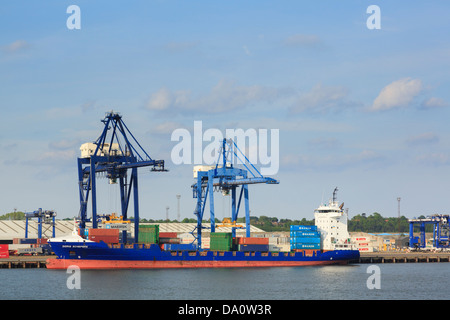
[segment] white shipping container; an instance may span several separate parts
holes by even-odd
[[[361,252],[373,252],[373,247],[360,247],[357,249]]]
[[[351,240],[353,242],[366,242],[370,241],[370,238],[366,237],[352,237]]]
[[[15,250],[27,248],[31,248],[31,244],[9,244],[8,247],[9,245],[9,250]]]

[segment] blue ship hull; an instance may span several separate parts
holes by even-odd
[[[159,246],[155,244],[147,245],[137,244],[130,247],[111,247],[103,242],[51,242],[50,244],[57,257],[56,259],[48,259],[47,268],[52,269],[64,269],[71,265],[76,265],[83,269],[113,269],[136,268],[173,268],[226,267],[271,267],[317,265],[338,264],[345,264],[359,260],[359,250],[338,250],[322,252],[318,250],[309,255],[302,252],[255,252],[198,250],[200,251],[162,251]]]

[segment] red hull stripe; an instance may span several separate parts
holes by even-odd
[[[77,266],[81,269],[132,269],[185,268],[220,268],[243,267],[282,267],[325,265],[336,264],[347,264],[347,261],[263,261],[133,261],[111,260],[88,260],[66,259],[48,259],[46,267],[49,269],[66,269],[70,266]]]

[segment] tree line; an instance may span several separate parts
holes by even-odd
[[[409,233],[409,223],[407,218],[403,216],[399,217],[384,217],[377,212],[375,212],[368,216],[365,214],[359,214],[348,220],[348,232],[389,233]],[[315,225],[314,219],[308,220],[304,218],[300,220],[283,219],[279,219],[276,217],[263,216],[250,216],[250,224],[267,232],[284,231],[290,231],[290,225]],[[181,221],[175,220],[165,220],[161,219],[157,220],[144,218],[139,221],[145,223],[196,223],[198,219],[192,218],[186,218]],[[5,214],[0,216],[0,220],[25,220],[25,214],[20,211]],[[245,224],[245,218],[238,218],[236,223]],[[215,220],[216,224],[222,222],[216,218]],[[210,220],[204,220],[203,223],[210,223]],[[71,220],[74,218],[68,218],[64,220]],[[425,218],[422,216],[418,218]]]

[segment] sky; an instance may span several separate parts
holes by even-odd
[[[193,134],[194,122],[201,121],[203,130],[252,129],[279,130],[279,170],[269,176],[280,181],[278,185],[250,185],[250,215],[312,220],[314,208],[331,198],[334,188],[338,187],[338,201],[345,203],[350,218],[358,214],[377,212],[386,217],[397,217],[399,196],[401,214],[409,218],[438,213],[447,214],[450,177],[450,78],[450,3],[443,1],[230,1],[100,1],[63,0],[47,1],[6,1],[0,5],[0,149],[0,215],[14,211],[33,211],[39,208],[57,211],[59,218],[70,218],[79,215],[77,164],[81,144],[95,141],[102,132],[105,113],[112,110],[121,114],[125,123],[152,158],[165,161],[168,172],[152,174],[147,167],[139,169],[140,218],[165,219],[168,206],[170,219],[177,219],[177,194],[181,195],[180,204],[181,218],[194,218],[195,201],[192,197],[193,164],[175,164],[171,152],[178,142],[170,139],[175,129],[185,129]],[[120,205],[117,186],[98,178],[98,205],[100,213],[118,212]],[[229,217],[230,199],[216,193],[216,218]],[[370,5],[378,5],[379,15],[368,9]],[[79,15],[68,9],[72,4],[79,7]],[[70,27],[79,21],[79,29]],[[379,22],[379,28],[373,28],[373,22]]]

